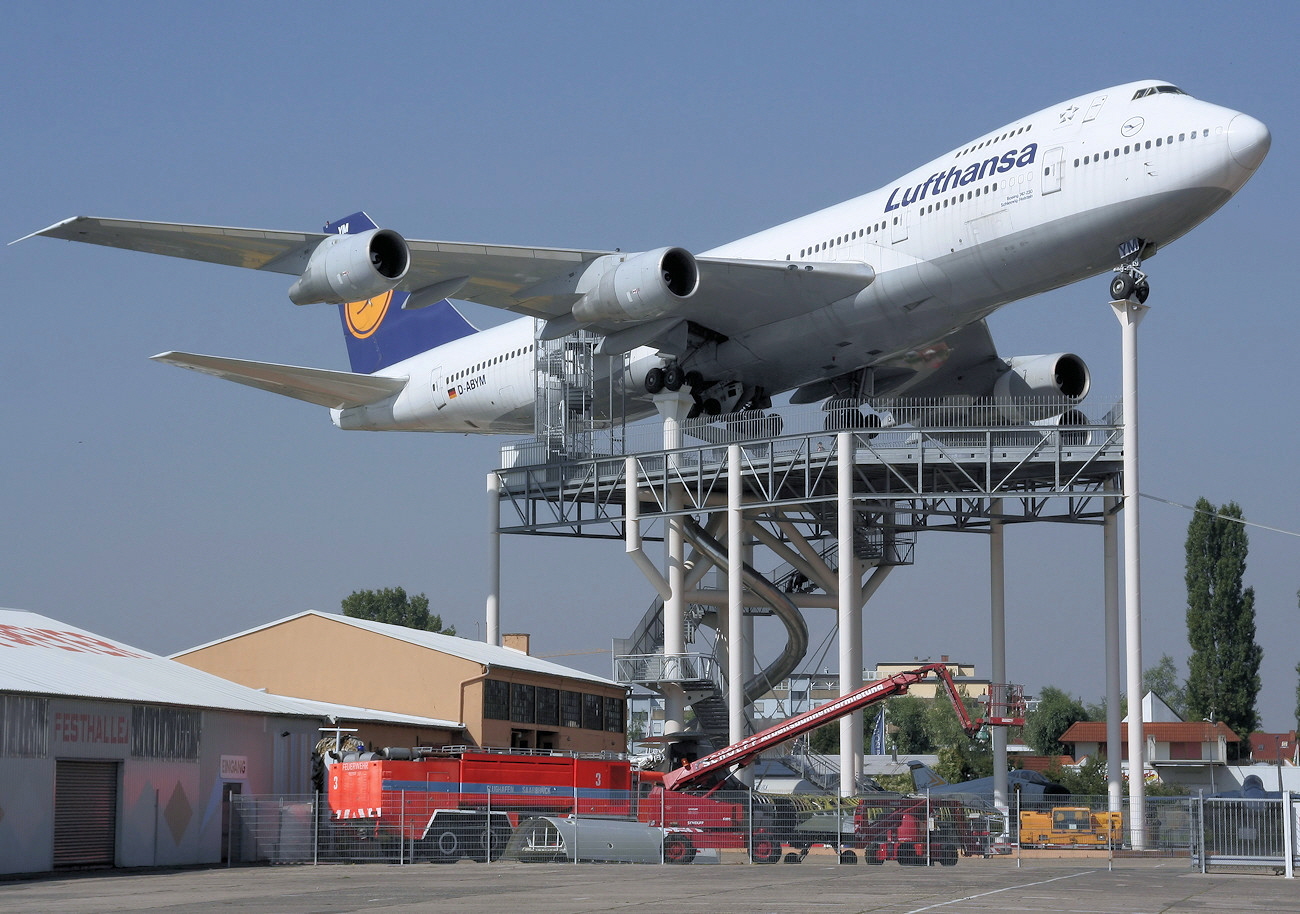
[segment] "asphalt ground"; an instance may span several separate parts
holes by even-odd
[[[983,912],[1067,912],[1071,914],[1146,914],[1150,912],[1300,912],[1300,881],[1263,873],[1225,872],[1203,875],[1191,869],[1186,859],[1034,859],[963,859],[956,867],[840,866],[811,858],[800,865],[743,865],[685,866],[512,863],[396,866],[382,864],[98,872],[0,882],[0,911],[102,914],[106,912],[203,912],[227,910],[289,914],[300,912],[511,912],[515,914],[574,914],[605,911],[838,914],[852,912],[967,914]]]

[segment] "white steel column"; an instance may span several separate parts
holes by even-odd
[[[500,646],[500,600],[501,558],[500,507],[501,478],[494,472],[487,474],[488,514],[488,591],[486,601],[486,625],[485,642],[491,645]]]
[[[746,704],[745,695],[746,669],[744,643],[744,592],[743,569],[745,530],[743,511],[742,449],[739,444],[731,444],[728,448],[728,514],[727,565],[728,603],[726,618],[728,636],[727,669],[729,725],[729,741],[734,745],[746,736]],[[750,777],[744,783],[752,783],[752,771],[747,767],[741,771]]]
[[[1103,536],[1106,687],[1106,732],[1108,808],[1112,812],[1122,812],[1123,804],[1120,628],[1119,575],[1118,556],[1118,523],[1116,515],[1120,501],[1115,495],[1104,498]]]
[[[1123,468],[1124,558],[1127,680],[1128,706],[1128,755],[1130,815],[1130,844],[1133,849],[1142,850],[1146,848],[1144,767],[1145,749],[1142,722],[1142,676],[1141,633],[1139,489],[1138,466],[1138,361],[1137,328],[1149,308],[1131,301],[1112,301],[1111,306],[1123,329],[1123,423],[1124,445]]]
[[[990,553],[991,665],[990,679],[992,683],[1002,689],[1008,681],[1006,665],[1005,584],[1005,560],[1004,526],[1001,520],[1002,498],[990,500]],[[1007,740],[1007,728],[1002,726],[990,726],[993,763],[994,806],[1005,814],[1008,810],[1009,786]],[[991,698],[1004,700],[1005,696],[990,695]]]
[[[663,614],[664,636],[665,674],[671,675],[672,664],[667,658],[684,654],[686,650],[685,631],[685,543],[683,518],[677,514],[683,507],[682,488],[671,479],[678,464],[677,454],[671,453],[682,446],[681,422],[685,419],[693,402],[688,395],[678,392],[655,395],[655,405],[664,421],[663,442],[666,452],[665,471],[668,475],[665,487],[666,511],[669,515],[665,520],[665,557],[666,575],[671,596],[665,603]],[[679,732],[685,728],[685,693],[680,685],[666,684],[664,688],[665,704],[664,734]]]
[[[861,626],[858,597],[860,593],[858,566],[854,552],[853,476],[855,451],[854,437],[851,432],[840,432],[837,436],[838,579],[839,673],[840,695],[847,695],[861,686],[861,663],[860,658]],[[856,794],[856,771],[861,767],[862,715],[860,711],[840,718],[840,792],[843,797]]]

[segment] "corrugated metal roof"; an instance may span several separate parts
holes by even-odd
[[[0,692],[18,692],[45,695],[208,708],[315,718],[345,717],[352,720],[408,723],[417,725],[462,728],[459,723],[285,697],[252,689],[106,637],[31,612],[0,608]]]
[[[470,661],[495,667],[532,672],[619,687],[617,682],[524,654],[518,651],[463,638],[349,617],[338,614],[309,610],[174,654],[178,657],[298,619],[311,616],[369,631]]]

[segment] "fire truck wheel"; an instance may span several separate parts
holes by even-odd
[[[784,863],[789,864],[795,864],[802,863],[803,857],[800,853],[792,851],[785,854],[784,859]]]
[[[863,862],[869,865],[881,865],[883,861],[880,856],[879,847],[876,845],[870,845],[863,849]]]
[[[778,862],[781,858],[781,844],[770,837],[758,836],[753,839],[751,854],[752,862],[763,864],[770,864]]]
[[[958,851],[955,845],[947,845],[939,849],[938,862],[944,866],[954,866],[958,861]]]
[[[444,863],[455,862],[461,855],[459,836],[452,829],[447,829],[436,836],[431,843],[431,862]]]
[[[675,864],[688,864],[692,862],[697,852],[693,844],[686,838],[675,836],[670,836],[664,840],[663,852],[665,862]]]
[[[840,864],[855,864],[858,862],[856,854],[851,850],[843,850],[840,855]]]

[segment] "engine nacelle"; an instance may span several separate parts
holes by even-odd
[[[615,323],[651,320],[673,314],[699,287],[699,273],[695,258],[683,248],[667,247],[630,255],[607,255],[595,261],[584,276],[579,290],[584,296],[573,306],[573,316],[580,323]]]
[[[389,229],[371,229],[361,233],[331,235],[322,240],[312,253],[304,272],[289,290],[289,299],[299,305],[314,303],[341,304],[369,299],[392,290],[406,275],[410,262],[409,248],[400,234]]]
[[[1010,370],[1001,375],[995,383],[993,393],[994,401],[1005,419],[1014,422],[1039,420],[1058,415],[1085,397],[1090,388],[1090,373],[1082,359],[1071,353],[1015,357],[1006,360]]]

